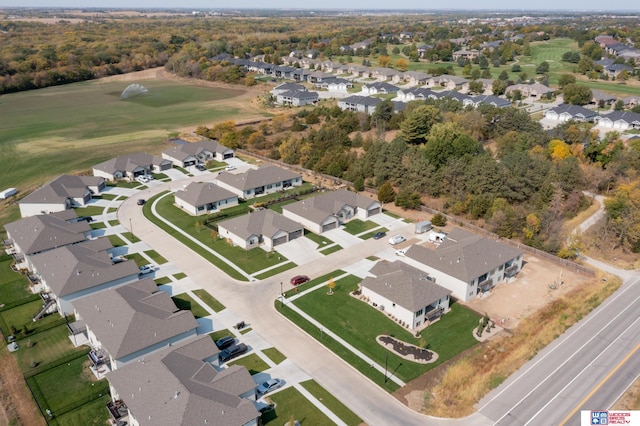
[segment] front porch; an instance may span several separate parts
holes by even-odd
[[[128,416],[128,408],[124,402],[120,399],[115,401],[110,401],[105,405],[110,414],[110,422],[112,425],[121,426],[127,425],[131,422]]]

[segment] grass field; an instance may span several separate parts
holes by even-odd
[[[290,421],[291,417],[304,425],[330,425],[334,423],[315,406],[302,395],[299,391],[292,387],[290,387],[268,396],[276,405],[275,410],[267,413],[262,417],[263,424],[277,426],[284,424]]]
[[[167,80],[145,80],[139,82],[149,89],[149,93],[121,101],[120,94],[130,82],[107,82],[97,80],[17,93],[2,95],[0,99],[0,162],[5,166],[0,174],[0,187],[21,187],[44,183],[44,179],[58,174],[87,169],[118,154],[143,151],[159,153],[167,136],[181,128],[222,120],[240,120],[247,116],[264,115],[246,103],[246,107],[235,107],[222,102],[242,95],[245,89],[211,88]]]
[[[185,293],[172,297],[172,298],[177,307],[182,310],[190,310],[196,319],[205,317],[210,314],[198,303],[191,297]]]

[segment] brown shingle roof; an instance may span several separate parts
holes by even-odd
[[[212,203],[232,198],[237,199],[237,195],[212,183],[192,182],[186,188],[175,193],[175,197],[183,200],[189,204],[195,206],[200,206],[205,204]]]
[[[246,190],[294,179],[302,177],[301,175],[276,166],[267,165],[256,169],[248,169],[245,173],[235,174],[225,172],[221,172],[217,178],[220,181],[240,190]]]

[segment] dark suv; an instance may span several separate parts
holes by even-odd
[[[216,346],[221,350],[225,349],[229,347],[235,343],[235,339],[231,336],[230,335],[223,337],[215,342]]]
[[[220,352],[219,357],[219,362],[224,362],[232,359],[242,354],[246,353],[248,349],[246,345],[242,343],[235,345],[233,345],[224,350]]]

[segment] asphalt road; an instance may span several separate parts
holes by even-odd
[[[475,414],[464,419],[436,419],[412,411],[277,313],[274,308],[274,301],[280,291],[281,282],[289,289],[288,278],[299,273],[316,276],[344,267],[383,249],[388,243],[384,240],[369,240],[349,250],[342,250],[325,257],[320,261],[310,263],[260,282],[247,283],[233,280],[201,257],[196,255],[144,218],[133,196],[119,208],[118,217],[121,224],[132,226],[137,236],[184,272],[252,327],[257,332],[358,415],[369,425],[491,425],[560,424],[570,413],[569,424],[576,424],[580,409],[606,409],[634,379],[640,369],[640,351],[628,356],[640,342],[640,277],[624,270],[625,283],[621,289],[588,316],[568,330],[479,403]],[[142,192],[148,198],[165,189],[168,185],[158,185]],[[172,189],[182,188],[189,180],[168,183]],[[413,225],[409,225],[396,233],[410,235],[413,231]]]

